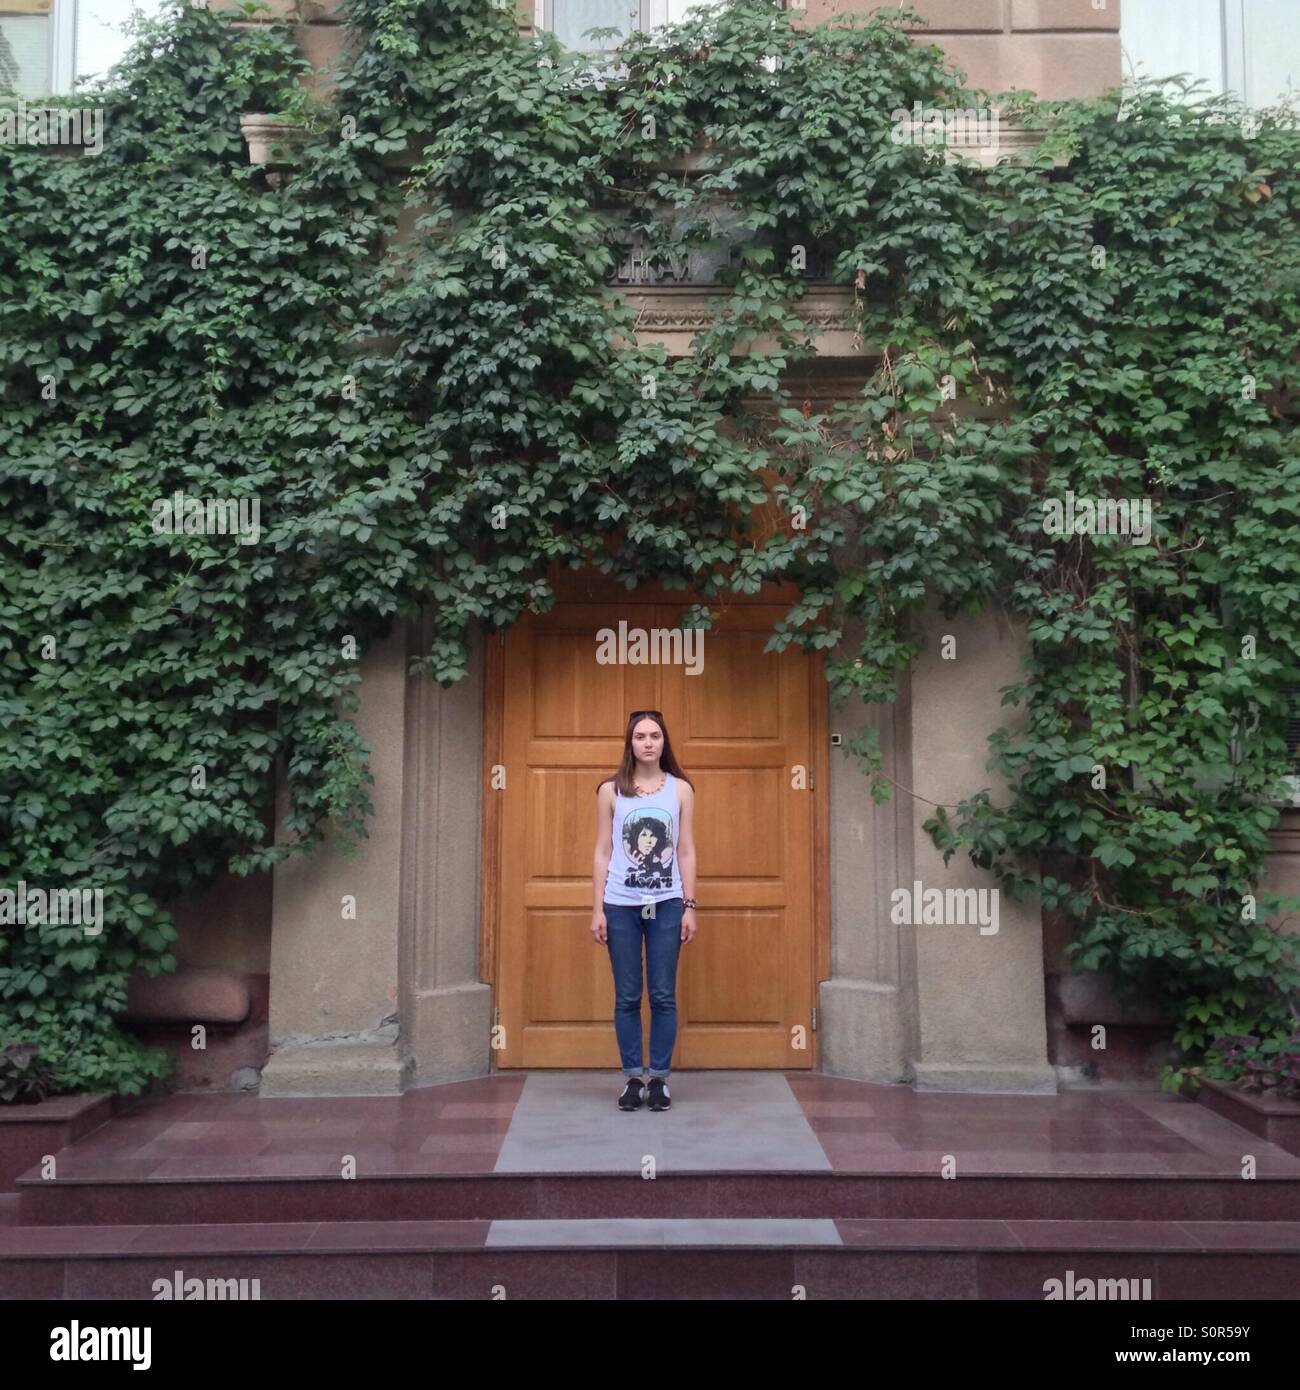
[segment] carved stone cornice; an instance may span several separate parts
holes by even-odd
[[[692,339],[713,324],[717,305],[727,297],[716,290],[671,288],[616,291],[633,310],[636,345],[662,344],[671,356],[685,357],[692,354]],[[878,354],[879,346],[860,343],[854,322],[852,290],[844,287],[821,286],[810,289],[795,307],[803,322],[817,330],[817,357],[861,360]],[[736,351],[770,352],[777,350],[777,342],[765,334],[756,334],[747,344],[742,340]]]
[[[902,121],[898,127],[908,138],[906,142],[919,145],[950,163],[964,163],[987,168],[1007,160],[1019,160],[1031,156],[1047,136],[1045,128],[1032,128],[1001,118],[991,133],[957,125],[947,132],[942,145],[927,145],[923,124]],[[281,119],[261,113],[246,113],[239,117],[253,164],[282,164],[284,151],[307,134],[304,130]],[[666,155],[652,166],[656,171],[699,175],[718,167],[718,152],[700,147],[685,154]],[[413,147],[388,153],[383,163],[395,170],[413,168],[423,156],[423,148]],[[1052,160],[1054,167],[1063,167],[1069,160],[1058,154]]]

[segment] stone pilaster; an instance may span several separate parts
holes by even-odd
[[[334,841],[309,857],[294,857],[274,870],[270,989],[270,1056],[262,1074],[262,1095],[344,1094],[388,1094],[401,1091],[409,1069],[398,1049],[399,912],[406,686],[405,633],[400,630],[362,656],[358,729],[371,746],[373,816],[367,837],[351,855]]]
[[[996,932],[983,933],[976,924],[921,924],[894,928],[914,940],[917,1031],[912,1067],[917,1089],[1055,1092],[1055,1074],[1047,1059],[1041,910],[1037,902],[1015,903],[999,893]],[[924,888],[994,890],[997,881],[960,853],[946,866],[922,825],[939,803],[950,807],[985,787],[1004,805],[1008,794],[1000,777],[987,769],[989,734],[995,727],[1020,723],[1024,713],[1001,705],[1001,690],[1022,678],[1023,634],[991,612],[948,619],[930,614],[924,645],[914,665],[912,687],[912,878],[895,886],[909,889],[919,880]],[[955,639],[955,652],[949,660],[943,653],[945,635]]]
[[[447,691],[427,677],[408,675],[409,660],[428,638],[428,619],[419,629],[402,627],[362,659],[358,727],[371,746],[373,817],[358,852],[350,856],[336,844],[277,867],[274,877],[270,1017],[272,1054],[262,1074],[262,1095],[393,1094],[410,1086],[483,1075],[490,1067],[490,987],[479,980],[479,879],[482,812],[483,650],[476,639],[467,677]],[[355,921],[343,917],[344,897],[355,899]]]
[[[831,900],[832,978],[820,984],[821,1064],[826,1073],[880,1082],[905,1081],[915,1023],[911,944],[889,921],[889,891],[910,873],[911,809],[895,788],[890,800],[877,805],[855,759],[832,747],[827,754],[830,772]],[[897,780],[899,763],[907,761],[909,683],[904,678],[896,704],[872,706],[855,700],[830,711],[830,732],[848,741],[865,722],[877,730],[887,775]]]
[[[484,663],[483,639],[476,634],[466,677],[446,691],[427,678],[411,677],[407,704],[405,821],[403,829],[402,968],[403,1048],[410,1059],[414,1084],[432,1084],[487,1074],[490,1066],[491,988],[479,979],[481,848],[482,843]]]

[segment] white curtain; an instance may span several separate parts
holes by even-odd
[[[0,94],[9,94],[27,99],[42,97],[49,92],[50,41],[50,16],[38,14],[0,14]]]

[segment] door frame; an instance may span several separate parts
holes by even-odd
[[[493,768],[502,762],[505,708],[504,671],[505,628],[486,635],[483,723],[483,801],[480,895],[480,979],[490,985],[494,1025],[498,1019],[500,883],[502,812],[492,788]],[[823,669],[813,662],[811,721],[813,756],[813,824],[812,867],[814,955],[813,996],[808,1002],[809,1010],[819,1007],[819,983],[831,979],[829,785],[830,774],[829,689]],[[690,602],[689,592],[663,590],[658,584],[649,584],[630,591],[593,571],[570,582],[586,584],[591,594],[605,594],[632,602]],[[799,592],[793,584],[768,585],[757,595],[728,595],[725,600],[713,600],[718,607],[756,603],[797,602]],[[811,1070],[821,1070],[820,1030],[810,1032]],[[557,603],[580,601],[576,593],[562,593],[570,584],[557,585]],[[490,1049],[490,1070],[497,1071],[496,1049]]]

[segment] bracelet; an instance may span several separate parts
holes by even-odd
[[[683,901],[683,906],[684,910],[692,909],[696,909],[698,905],[696,900],[693,898],[685,898]]]

